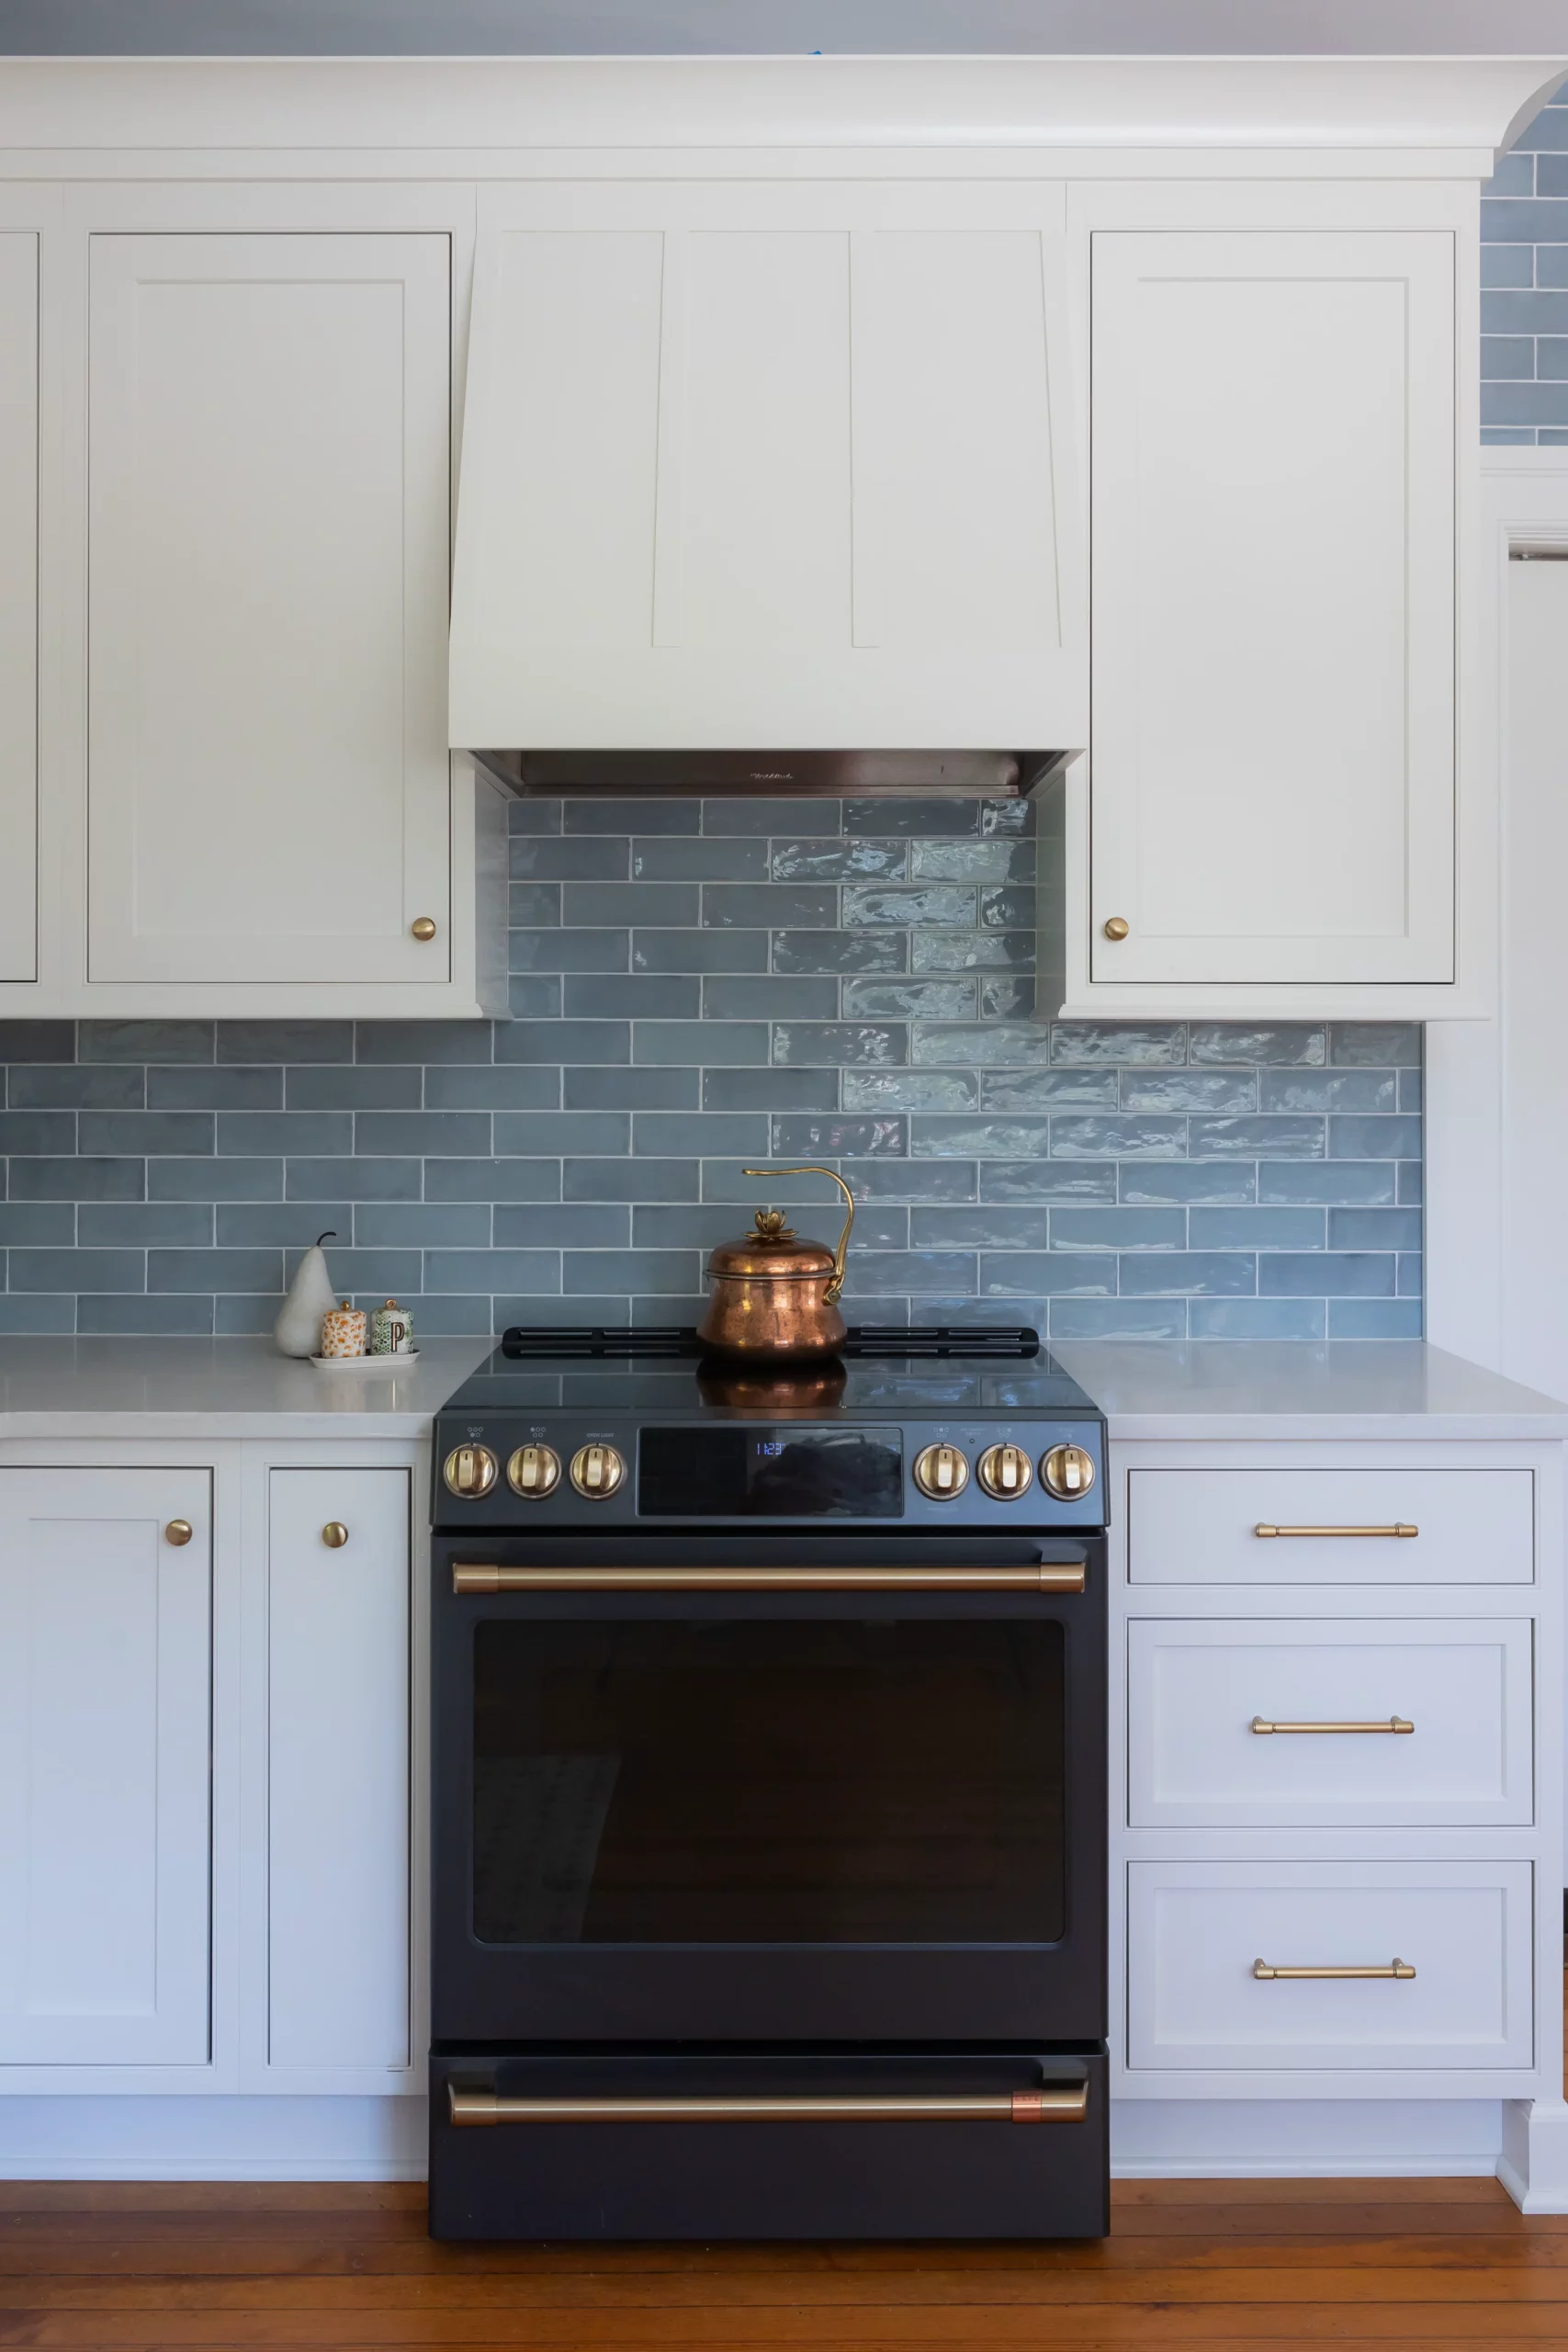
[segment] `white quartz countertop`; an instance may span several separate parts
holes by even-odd
[[[1170,1342],[1062,1343],[1054,1350],[1059,1362],[1101,1407],[1112,1440],[1367,1439],[1568,1439],[1568,1406],[1422,1341],[1327,1342]]]
[[[330,1372],[279,1355],[265,1339],[0,1338],[0,1437],[168,1435],[412,1438],[427,1434],[433,1415],[496,1343],[490,1337],[423,1340],[417,1362],[381,1373]]]
[[[1422,1342],[1325,1344],[1245,1342],[1060,1344],[1057,1358],[1105,1410],[1111,1437],[1129,1440],[1329,1439],[1568,1439],[1568,1407]],[[432,1416],[494,1345],[486,1338],[428,1340],[415,1365],[370,1374],[329,1373],[277,1355],[267,1340],[0,1338],[0,1438],[172,1435],[412,1438],[426,1433]]]

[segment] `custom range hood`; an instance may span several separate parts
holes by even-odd
[[[1032,182],[970,187],[934,204],[931,191],[879,182],[652,179],[490,189],[476,259],[454,563],[449,740],[513,792],[693,795],[1015,794],[1027,791],[1087,742],[1088,690],[1081,497],[1071,445],[1065,245],[1050,194]]]

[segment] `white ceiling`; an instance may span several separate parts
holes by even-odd
[[[1568,0],[0,0],[0,55],[197,55],[784,53],[1493,54],[1568,55]]]

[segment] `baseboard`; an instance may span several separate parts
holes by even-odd
[[[1304,2100],[1112,2101],[1111,2126],[1111,2176],[1117,2179],[1489,2177],[1496,2173],[1504,2144],[1503,2107],[1499,2100]]]
[[[283,2181],[423,2180],[426,2166],[426,2103],[423,2098],[359,2097],[30,2096],[0,2097],[0,2179]]]

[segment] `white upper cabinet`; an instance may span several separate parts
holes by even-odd
[[[443,234],[95,234],[89,281],[88,983],[208,983],[208,1011],[221,1011],[224,985],[380,983],[428,988],[448,977],[452,949],[450,778],[444,727],[449,481],[449,243]],[[410,927],[423,918],[436,926],[424,942]]]
[[[1455,979],[1456,236],[1443,230],[1260,230],[1100,232],[1092,236],[1092,741],[1089,782],[1089,979],[1224,1001],[1226,991],[1450,986]]]
[[[36,976],[38,763],[39,235],[30,229],[0,230],[0,981],[30,981]]]
[[[1087,740],[1081,548],[1066,359],[1064,198],[1060,185],[664,181],[488,189],[482,194],[454,583],[450,741],[476,747],[1064,748]]]
[[[209,2057],[211,1617],[210,1474],[188,1468],[0,1468],[0,2070],[6,2064],[206,2064]]]

